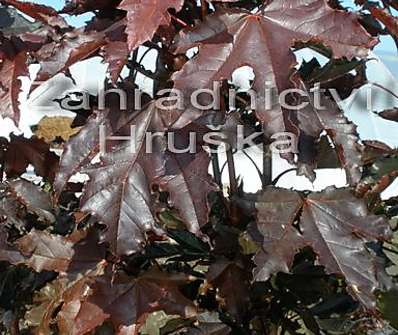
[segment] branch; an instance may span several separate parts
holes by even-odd
[[[263,182],[263,179],[264,177],[260,169],[256,163],[250,155],[244,150],[242,150],[242,151],[247,158],[249,159],[256,169],[261,181]]]
[[[263,189],[267,186],[271,184],[272,184],[272,156],[270,152],[270,148],[269,145],[265,144],[265,139],[264,137],[263,152],[263,171],[262,175],[263,175],[262,183],[262,187]]]
[[[286,170],[280,174],[272,181],[272,185],[275,186],[276,186],[280,179],[285,175],[293,171],[297,171],[297,168],[293,168]]]
[[[154,80],[158,80],[156,74],[149,70],[146,70],[143,65],[140,64],[136,62],[132,62],[127,65],[129,69],[132,69],[137,71],[147,77]]]
[[[214,179],[217,185],[222,189],[222,172],[220,168],[218,153],[217,152],[213,152],[211,153],[212,167],[213,171]],[[214,149],[213,147],[212,149]]]
[[[235,165],[234,160],[232,149],[228,149],[226,153],[228,166],[229,176],[230,186],[230,190],[231,196],[236,195],[237,195],[238,191],[238,186],[237,182]]]
[[[367,83],[371,85],[373,85],[385,91],[393,96],[398,99],[398,94],[397,96],[394,92],[387,88],[382,85],[375,82],[372,82],[368,81]]]

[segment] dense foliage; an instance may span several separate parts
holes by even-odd
[[[97,95],[88,97],[89,108],[74,109],[76,118],[45,118],[37,127],[33,138],[14,135],[0,140],[1,183],[0,188],[0,325],[2,334],[310,334],[393,334],[397,326],[398,291],[395,280],[398,242],[394,234],[398,205],[398,199],[381,200],[380,194],[398,177],[398,151],[378,141],[361,141],[356,129],[327,90],[322,91],[320,100],[326,108],[319,108],[314,99],[290,92],[286,98],[294,107],[308,101],[304,108],[287,109],[278,102],[266,108],[266,83],[275,88],[276,95],[290,89],[308,90],[317,82],[323,89],[334,89],[343,99],[367,83],[366,59],[381,35],[390,35],[398,42],[398,19],[391,14],[398,9],[397,1],[355,1],[356,12],[343,8],[339,1],[313,0],[184,0],[70,0],[60,12],[42,5],[14,0],[0,0],[0,116],[20,123],[20,77],[28,75],[30,64],[40,64],[36,86],[62,73],[72,79],[70,66],[99,55],[108,66],[108,77],[99,79],[108,89],[119,88],[128,93],[127,108],[121,108],[119,96],[108,94],[103,109]],[[280,177],[272,179],[271,146],[275,133],[292,133],[298,140],[298,152],[281,152],[281,156],[295,166],[297,173],[315,181],[317,168],[344,168],[347,176],[347,188],[330,187],[320,192],[301,192],[276,187]],[[264,148],[263,167],[257,166],[263,189],[255,194],[245,193],[236,173],[234,158],[237,148],[234,128],[244,124],[246,136],[262,131],[255,144]],[[199,109],[188,98],[198,89],[213,89],[215,81],[220,83],[221,99],[219,108]],[[244,65],[254,71],[255,111],[249,93],[232,84],[232,74]],[[218,154],[204,148],[206,134],[215,129],[227,144],[227,165],[221,166]],[[174,133],[177,148],[185,148],[190,131],[198,134],[195,153],[177,153],[166,146],[169,133]],[[136,108],[137,73],[153,80],[153,92],[141,94],[144,108]],[[294,51],[308,47],[329,59],[324,65],[315,59],[298,65]],[[101,154],[100,128],[109,136],[127,136],[135,125],[136,150],[132,152],[130,142],[109,138]],[[65,17],[92,12],[94,17],[82,28],[70,27]],[[157,51],[155,71],[142,66],[142,52]],[[172,107],[172,88],[184,93],[183,108]],[[162,132],[154,141],[152,153],[146,150],[147,132]],[[398,121],[396,108],[378,114],[393,123]],[[229,173],[229,189],[220,182],[224,167]],[[236,91],[236,109],[229,108],[231,91]],[[27,180],[26,168],[34,167],[35,181]],[[67,97],[54,97],[63,107],[65,101],[80,102]],[[198,98],[202,105],[209,105],[209,95]],[[82,173],[90,178],[74,178]],[[161,100],[168,108],[158,107]]]

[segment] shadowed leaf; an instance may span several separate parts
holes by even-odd
[[[366,247],[366,243],[379,240],[385,240],[391,238],[391,232],[387,220],[381,216],[370,215],[364,201],[356,198],[349,189],[339,189],[329,188],[322,192],[311,194],[305,198],[286,190],[281,190],[281,194],[287,192],[292,199],[290,205],[291,211],[285,211],[288,219],[285,224],[280,225],[280,213],[275,210],[281,204],[275,196],[271,196],[277,189],[270,188],[260,196],[265,199],[276,199],[276,204],[272,206],[272,200],[268,200],[267,205],[263,209],[261,200],[257,205],[258,211],[258,231],[263,231],[265,250],[260,252],[255,259],[257,266],[255,272],[257,279],[265,280],[276,270],[281,271],[281,264],[289,267],[298,249],[305,245],[311,246],[318,256],[319,262],[330,273],[342,275],[346,280],[350,293],[366,307],[370,309],[375,309],[375,300],[373,292],[378,286],[375,268],[375,260]],[[285,252],[280,255],[280,248],[267,248],[267,238],[272,231],[278,232],[279,241]],[[297,215],[297,210],[301,211],[297,218],[298,227],[294,227],[292,217]],[[262,228],[261,222],[265,222],[269,225],[269,229]],[[264,274],[259,278],[258,273]],[[276,234],[271,233],[271,238]],[[293,233],[294,239],[290,238]],[[282,271],[286,272],[286,267]]]

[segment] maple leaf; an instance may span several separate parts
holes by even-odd
[[[34,305],[25,313],[25,319],[28,326],[34,328],[36,334],[42,334],[44,335],[51,334],[50,326],[53,315],[62,302],[62,293],[66,290],[67,282],[64,278],[62,279],[56,280],[49,283],[45,286],[38,292],[34,295],[33,300]]]
[[[302,206],[302,199],[298,193],[290,190],[272,188],[268,188],[264,193],[260,195],[256,203],[257,217],[257,223],[251,232],[253,236],[262,246],[262,250],[256,254],[254,261],[257,266],[254,271],[254,276],[255,280],[262,281],[268,280],[273,273],[282,272],[289,272],[294,259],[295,254],[304,246],[304,242],[299,233],[292,224],[295,222]]]
[[[111,320],[115,327],[119,330],[119,334],[128,333],[127,330],[138,329],[145,321],[148,314],[153,312],[162,310],[169,314],[173,315],[177,314],[187,318],[192,317],[196,314],[196,309],[193,303],[182,294],[180,290],[181,286],[188,283],[189,279],[186,275],[182,274],[162,272],[154,268],[142,274],[138,278],[134,278],[121,274],[116,274],[113,276],[109,273],[95,279],[95,283],[91,286],[92,294],[87,300],[87,302],[96,306],[104,313],[109,315]]]
[[[210,160],[209,155],[203,151],[193,154],[171,154],[169,151],[166,156],[164,175],[158,182],[163,188],[169,192],[170,200],[170,204],[179,211],[180,218],[188,225],[188,230],[194,234],[201,235],[200,230],[208,221],[208,215],[210,210],[208,205],[207,196],[211,191],[217,190],[208,172]]]
[[[66,275],[59,275],[57,279],[46,285],[34,298],[35,305],[27,312],[25,317],[31,326],[35,327],[36,332],[42,334],[50,334],[50,327],[54,319],[56,319],[58,327],[63,334],[85,334],[89,332],[92,324],[100,324],[108,318],[108,315],[103,313],[98,307],[86,301],[90,291],[90,285],[94,282],[94,278],[103,274],[106,263],[103,259],[103,248],[98,248],[97,241],[94,234],[90,234],[88,239],[84,239],[77,244],[74,249],[75,253],[71,264]]]
[[[28,212],[36,214],[40,218],[50,223],[55,223],[55,218],[52,212],[52,206],[51,199],[50,195],[42,190],[37,186],[32,183],[25,180],[18,180],[7,183],[8,190],[13,198],[17,201],[25,206]]]
[[[22,237],[15,242],[16,249],[7,245],[6,233],[2,232],[0,252],[0,259],[11,263],[15,265],[24,264],[34,269],[35,271],[40,272],[44,270],[62,272],[67,271],[69,265],[74,253],[73,248],[73,244],[65,238],[61,236],[52,235],[43,231],[32,230],[30,233]]]
[[[65,145],[63,153],[60,160],[59,169],[55,177],[54,186],[55,192],[58,198],[65,187],[71,176],[77,173],[93,159],[100,152],[100,146],[99,129],[102,126],[106,136],[111,136],[116,135],[125,127],[129,128],[128,124],[135,118],[134,112],[130,111],[122,111],[111,102],[111,107],[104,110],[94,110],[83,126],[76,135],[71,137],[69,141]]]
[[[56,26],[62,29],[68,28],[70,26],[66,23],[65,19],[60,16],[56,10],[51,7],[26,1],[22,2],[17,0],[1,0],[1,3],[7,5],[12,6],[30,17],[50,26]]]
[[[113,83],[116,83],[118,79],[123,68],[127,63],[129,52],[126,41],[111,41],[102,48],[105,62],[109,64],[108,71],[110,74],[111,79]]]
[[[120,9],[127,11],[127,26],[126,31],[128,38],[128,46],[130,50],[133,50],[145,42],[151,40],[159,26],[169,24],[171,20],[171,17],[167,9],[174,9],[178,11],[182,8],[184,1],[180,0],[123,0],[119,6]]]
[[[104,19],[96,21],[91,25],[84,28],[75,29],[64,34],[55,41],[48,43],[34,53],[40,64],[40,69],[36,77],[36,82],[46,81],[58,73],[67,71],[73,64],[94,56],[98,54],[104,57],[105,62],[109,64],[109,71],[113,82],[116,82],[124,66],[127,62],[129,53],[126,43],[126,36],[123,31],[125,27],[125,20],[110,22]]]
[[[24,230],[26,222],[25,222],[23,213],[23,206],[17,201],[12,197],[9,196],[8,191],[6,185],[0,185],[0,209],[1,223],[6,225],[9,227],[14,227],[22,231]]]
[[[83,166],[88,164],[95,156],[99,150],[99,128],[102,124],[105,128],[108,135],[110,133],[109,125],[107,117],[109,110],[94,112],[89,118],[86,123],[75,136],[72,136],[70,140],[66,143],[60,162],[59,169],[55,177],[54,184],[54,189],[58,197],[65,187],[71,176],[77,173]]]
[[[32,22],[27,19],[22,15],[14,8],[0,6],[0,23],[1,31],[4,36],[8,36],[22,34],[33,31],[39,28],[40,24],[35,23],[37,22]]]
[[[7,145],[7,149],[5,155],[5,159],[4,170],[9,178],[17,177],[25,173],[29,164],[33,165],[36,173],[39,176],[53,180],[54,178],[58,163],[58,156],[54,153],[50,151],[50,146],[42,140],[35,137],[29,139],[22,136],[16,136],[12,134],[10,136],[10,141]]]
[[[73,237],[73,234],[67,237],[71,242],[75,242],[74,247],[74,254],[69,265],[68,272],[68,279],[74,278],[75,274],[78,279],[80,274],[88,274],[92,275],[97,273],[98,269],[100,271],[105,264],[104,261],[106,257],[106,248],[102,245],[99,244],[99,237],[97,232],[93,229],[82,231],[75,231],[78,237]]]
[[[332,142],[341,166],[346,170],[348,184],[352,186],[359,182],[362,176],[361,168],[363,164],[362,159],[363,147],[359,142],[360,138],[357,132],[357,127],[345,117],[343,112],[335,102],[326,97],[321,97],[322,108],[316,108],[312,100],[308,106],[297,111],[296,116],[299,133],[298,174],[307,176],[311,181],[315,180],[314,168],[316,167],[316,157],[318,153],[316,142],[320,137],[324,130]]]
[[[28,75],[27,58],[27,54],[24,50],[11,58],[2,58],[0,52],[0,115],[4,118],[8,117],[13,120],[16,125],[19,125],[20,115],[20,110],[18,98],[21,91],[21,82],[19,77]]]
[[[83,27],[69,32],[63,35],[60,41],[52,42],[45,45],[38,51],[34,54],[40,63],[40,69],[35,80],[39,82],[48,80],[55,75],[61,72],[66,71],[69,67],[78,62],[84,60],[97,53],[97,52],[102,46],[106,44],[105,36],[103,32],[91,31],[86,32]]]
[[[176,88],[188,93],[196,89],[202,88],[213,89],[213,82],[230,79],[235,70],[245,65],[254,68],[255,78],[252,87],[257,93],[257,105],[256,114],[266,127],[265,131],[268,135],[285,131],[284,112],[278,103],[271,107],[267,105],[267,97],[266,88],[276,88],[278,93],[293,87],[290,78],[294,71],[295,57],[291,49],[297,42],[314,43],[321,43],[331,49],[335,58],[346,57],[350,60],[354,57],[365,57],[369,49],[377,43],[360,24],[354,14],[331,9],[324,0],[313,0],[304,2],[290,1],[273,1],[264,8],[261,14],[254,14],[241,10],[220,10],[206,17],[205,21],[194,28],[182,31],[176,40],[174,52],[181,53],[195,47],[199,47],[199,53],[172,77]],[[181,127],[203,114],[188,103],[183,111],[175,111],[174,126]],[[351,35],[345,32],[352,31]]]
[[[83,301],[78,300],[74,300],[64,304],[58,316],[58,327],[62,334],[87,334],[98,326],[102,325],[104,321],[108,320],[109,315],[103,312],[100,308],[93,304]]]
[[[127,36],[125,32],[126,24],[126,20],[122,19],[115,25],[114,29],[109,30],[106,35],[108,43],[102,47],[102,55],[104,58],[104,62],[109,65],[108,70],[111,79],[113,83],[116,83],[118,79],[123,68],[127,63],[130,52],[127,43]]]
[[[396,37],[398,37],[398,22],[397,18],[388,13],[386,10],[375,7],[371,7],[371,14],[386,26],[387,29]]]
[[[230,314],[234,316],[239,321],[247,308],[248,298],[249,295],[247,274],[241,262],[231,261],[224,259],[219,259],[218,261],[210,266],[206,276],[207,281],[213,285],[219,290],[219,294],[225,301],[224,305]]]
[[[155,179],[162,175],[164,168],[164,163],[161,156],[163,149],[154,144],[153,153],[146,154],[146,132],[151,131],[163,131],[164,129],[159,112],[155,105],[151,104],[148,108],[136,114],[130,124],[136,126],[135,150],[132,150],[132,141],[125,141],[112,146],[112,150],[103,155],[100,163],[92,165],[81,171],[89,175],[90,179],[84,190],[81,202],[81,210],[95,215],[107,227],[104,234],[104,240],[110,243],[113,251],[120,255],[133,253],[141,249],[145,240],[145,233],[152,230],[160,234],[160,230],[156,226],[156,222],[151,185]]]
[[[193,154],[180,155],[162,150],[153,154],[145,154],[146,132],[152,129],[164,131],[164,116],[152,102],[146,110],[132,113],[101,111],[93,114],[80,132],[67,143],[54,185],[57,195],[62,191],[70,177],[77,172],[88,173],[92,178],[85,189],[81,205],[83,210],[95,214],[107,227],[104,236],[106,241],[111,242],[117,254],[131,253],[140,249],[144,239],[143,232],[153,229],[160,232],[155,224],[156,210],[150,201],[154,201],[151,191],[151,184],[157,184],[170,194],[170,202],[179,212],[181,217],[191,232],[201,236],[200,228],[207,223],[209,209],[206,196],[215,188],[208,172],[209,156],[203,151]],[[122,142],[112,146],[107,154],[103,156],[103,162],[89,168],[85,167],[99,151],[99,138],[98,129],[102,125],[107,136],[119,134],[122,128],[130,130],[130,126],[136,126],[136,153],[131,153],[129,142]],[[109,191],[114,197],[106,196]],[[107,179],[102,179],[102,175],[107,175]],[[159,137],[157,141],[164,142]]]
[[[256,257],[257,268],[254,273],[258,280],[266,280],[273,271],[284,271],[291,266],[294,256],[299,248],[309,246],[316,252],[320,264],[324,266],[328,273],[342,275],[346,280],[350,293],[366,307],[370,309],[375,309],[375,299],[373,292],[378,285],[374,258],[366,248],[368,242],[390,239],[391,233],[388,221],[382,216],[370,215],[365,202],[355,197],[349,189],[341,189],[329,188],[322,192],[303,197],[293,191],[281,190],[281,196],[275,196],[279,190],[270,187],[261,195],[261,199],[266,199],[265,208],[261,201],[256,204],[258,211],[258,230],[264,235],[264,248]],[[284,204],[282,194],[286,194],[289,199],[287,209],[281,219],[277,209]],[[272,243],[268,245],[268,239],[279,242],[278,248],[272,248]],[[298,227],[292,225],[296,222]]]

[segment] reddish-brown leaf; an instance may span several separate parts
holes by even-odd
[[[8,183],[8,189],[14,199],[19,202],[25,206],[28,212],[36,214],[39,218],[46,221],[51,223],[55,222],[55,218],[52,212],[53,210],[50,195],[32,183],[25,180],[16,180]]]
[[[255,280],[262,281],[268,280],[273,273],[282,272],[288,272],[293,262],[295,254],[304,246],[304,242],[299,233],[293,226],[296,220],[302,205],[302,199],[298,193],[290,190],[269,188],[260,195],[256,203],[257,217],[257,224],[255,229],[257,238],[262,245],[260,252],[255,256],[254,261],[257,266],[254,272],[254,276]]]
[[[65,28],[69,27],[64,18],[61,17],[56,10],[50,7],[43,5],[25,1],[22,2],[17,0],[1,0],[2,3],[7,5],[12,6],[27,15],[34,19],[49,25],[52,26],[56,26],[60,28]]]
[[[0,115],[4,118],[8,117],[12,119],[17,126],[19,124],[20,116],[20,108],[18,99],[21,89],[21,85],[20,76],[25,76],[28,74],[27,61],[27,56],[26,52],[22,51],[10,59],[8,58],[2,58],[0,53]]]
[[[225,259],[221,259],[209,266],[209,270],[206,275],[207,281],[217,288],[220,296],[224,299],[224,303],[222,303],[231,315],[235,317],[239,322],[247,309],[249,298],[249,286],[247,273],[243,265],[236,261],[230,261]]]
[[[374,141],[364,140],[363,142],[364,146],[363,161],[364,165],[370,164],[375,162],[378,159],[384,156],[387,156],[393,153],[394,153],[394,149],[382,142],[378,141]]]
[[[59,169],[55,177],[54,185],[54,189],[58,197],[65,187],[71,176],[77,173],[85,165],[89,163],[91,159],[93,159],[99,150],[99,130],[101,125],[106,126],[107,135],[110,129],[110,125],[107,121],[108,110],[104,111],[99,111],[91,115],[82,129],[66,143],[60,162]]]
[[[123,68],[127,63],[129,53],[126,41],[111,41],[103,47],[104,59],[107,64],[109,64],[108,71],[110,74],[111,79],[113,83],[116,83]]]
[[[123,0],[119,6],[119,8],[127,11],[127,27],[126,31],[128,38],[128,45],[130,50],[133,50],[146,41],[151,40],[157,29],[162,25],[168,25],[172,19],[167,9],[174,9],[179,12],[184,2],[183,0]]]
[[[323,97],[321,101],[323,108],[319,109],[312,102],[306,107],[297,111],[297,117],[299,132],[299,174],[306,175],[311,181],[315,180],[315,174],[313,170],[316,166],[316,156],[312,162],[305,159],[314,155],[308,152],[317,151],[315,143],[320,137],[324,130],[332,142],[342,168],[346,170],[348,184],[352,186],[359,182],[362,176],[361,168],[363,164],[362,157],[363,151],[363,147],[359,142],[360,138],[357,132],[357,127],[345,117],[343,112],[336,103],[327,97]]]
[[[171,205],[177,209],[182,220],[186,223],[189,231],[200,236],[200,228],[204,226],[208,221],[209,208],[207,198],[208,194],[216,189],[211,177],[208,173],[208,169],[210,161],[209,155],[206,152],[202,151],[195,154],[174,154],[168,153],[166,157],[165,170],[164,175],[159,182],[163,189],[169,191]]]
[[[24,215],[23,206],[17,201],[12,197],[9,196],[7,188],[1,184],[0,189],[0,215],[1,219],[0,220],[2,224],[6,224],[7,226],[16,228],[20,230],[24,229],[26,223],[24,219]]]
[[[395,36],[398,37],[398,22],[397,18],[388,13],[386,10],[375,7],[372,7],[371,10],[372,15],[384,24],[389,31]]]
[[[59,275],[57,279],[46,285],[34,298],[35,306],[26,313],[25,317],[29,324],[34,327],[37,334],[50,334],[52,325],[56,322],[62,334],[86,334],[106,320],[109,316],[105,314],[97,307],[87,302],[87,298],[90,293],[90,285],[94,282],[94,278],[103,274],[106,263],[101,261],[91,268],[85,268],[89,271],[81,271],[77,277],[70,276],[69,272],[67,276]]]
[[[27,311],[25,315],[26,323],[34,330],[34,334],[47,335],[51,334],[51,325],[53,317],[56,311],[63,302],[62,298],[63,292],[67,289],[68,281],[64,278],[60,278],[60,279],[50,282],[38,292],[35,295],[33,299],[34,306]]]
[[[280,104],[272,107],[266,105],[267,99],[266,88],[276,88],[278,92],[294,87],[290,79],[294,71],[295,57],[291,49],[296,42],[321,43],[331,49],[335,58],[346,57],[350,60],[354,57],[365,57],[369,48],[373,47],[377,41],[370,36],[360,24],[354,14],[331,9],[324,0],[298,1],[290,0],[288,1],[273,1],[264,9],[262,14],[254,14],[240,10],[219,10],[214,14],[206,17],[205,21],[194,28],[183,31],[176,40],[175,49],[177,53],[185,52],[192,47],[199,46],[199,54],[186,64],[181,71],[174,75],[175,88],[182,90],[190,97],[193,90],[201,88],[211,89],[215,81],[230,79],[233,72],[238,68],[246,65],[252,67],[256,76],[252,87],[257,93],[257,117],[265,123],[267,135],[285,131],[284,116]],[[175,111],[173,123],[175,127],[181,127],[201,115],[204,111],[198,111],[187,102],[184,111]]]
[[[5,166],[4,170],[9,178],[18,177],[24,173],[29,164],[33,166],[37,175],[49,179],[51,182],[54,178],[58,163],[58,156],[54,153],[50,151],[50,146],[42,140],[35,137],[29,139],[22,136],[16,136],[11,134],[7,150],[5,154]]]
[[[386,110],[382,112],[376,114],[383,118],[387,120],[392,121],[398,122],[398,108],[394,108],[392,109]]]
[[[89,298],[88,302],[97,306],[106,314],[110,314],[110,319],[114,325],[119,330],[121,334],[128,328],[137,328],[144,323],[147,315],[152,312],[162,310],[169,314],[173,315],[177,314],[187,318],[195,316],[196,310],[194,304],[181,293],[180,286],[189,282],[189,278],[182,274],[166,273],[156,269],[152,269],[136,278],[128,277],[121,274],[113,276],[108,273],[101,277],[97,278],[95,284],[91,286],[92,294]]]
[[[0,260],[8,262],[12,264],[20,264],[24,262],[25,261],[25,257],[14,247],[7,241],[8,239],[8,235],[3,226],[0,230]]]
[[[128,57],[130,53],[128,48],[127,41],[127,36],[125,32],[126,24],[126,20],[124,19],[118,22],[112,29],[108,30],[106,35],[108,43],[102,47],[102,52],[105,63],[109,64],[108,70],[111,79],[113,83],[116,83],[121,72],[123,68],[127,63]]]
[[[83,28],[79,28],[67,33],[62,37],[60,41],[49,43],[41,48],[38,52],[34,53],[40,62],[40,69],[38,75],[37,73],[36,82],[45,81],[57,74],[66,70],[74,64],[96,54],[101,47],[106,44],[106,41],[104,32],[88,31],[87,33]]]
[[[162,190],[168,192],[170,196],[170,202],[179,212],[181,217],[191,232],[201,236],[200,228],[207,223],[209,209],[206,196],[215,188],[208,173],[209,155],[203,151],[193,154],[177,154],[163,150],[164,139],[159,136],[155,137],[153,153],[147,153],[151,149],[146,142],[148,131],[164,131],[163,113],[156,108],[155,104],[151,104],[147,109],[133,114],[132,120],[122,122],[118,119],[119,130],[123,124],[129,132],[131,126],[135,126],[135,144],[136,152],[131,153],[131,143],[123,141],[110,146],[110,151],[102,157],[102,162],[82,171],[89,174],[90,180],[83,193],[82,204],[82,210],[93,214],[108,227],[104,234],[105,241],[111,243],[112,249],[118,254],[127,254],[140,250],[145,240],[145,232],[152,230],[160,232],[156,225],[156,219],[157,210],[156,203],[151,191],[151,184],[159,184]],[[84,162],[98,151],[98,133],[91,137],[86,136],[98,131],[98,126],[102,123],[107,133],[114,134],[116,129],[112,127],[111,121],[96,114],[90,120],[88,124],[76,138],[72,140],[64,155],[61,171],[56,183],[56,189],[62,189],[62,186],[73,172],[80,170]]]
[[[78,335],[83,335],[89,333],[97,327],[103,324],[109,317],[109,315],[104,313],[99,307],[94,304],[76,299],[70,302],[65,303],[62,307],[61,311],[58,315],[58,327],[61,334]]]
[[[44,270],[49,271],[65,272],[68,268],[71,260],[74,253],[73,248],[73,244],[63,237],[36,230],[32,230],[30,233],[17,240],[15,243],[17,249],[7,245],[5,233],[2,233],[2,238],[0,254],[0,259],[11,263],[15,265],[24,264],[34,269],[35,271],[40,272]]]
[[[112,250],[119,255],[130,254],[141,249],[145,241],[145,232],[152,231],[161,232],[156,226],[155,205],[151,190],[151,185],[155,179],[162,175],[164,170],[164,162],[161,154],[164,149],[154,144],[153,153],[145,153],[149,149],[146,145],[146,131],[164,131],[163,124],[158,109],[152,103],[148,108],[136,114],[131,122],[131,126],[136,125],[135,142],[135,153],[129,141],[120,141],[112,146],[110,151],[103,155],[100,163],[93,165],[82,171],[90,176],[90,180],[84,190],[81,205],[81,210],[95,215],[106,227],[104,235],[104,240],[110,243]]]
[[[275,199],[275,204],[266,205],[265,211],[261,211],[261,202],[257,204],[259,227],[261,227],[261,220],[269,223],[270,229],[266,229],[262,234],[266,236],[270,234],[269,231],[278,231],[280,245],[272,249],[268,248],[260,252],[256,260],[257,267],[255,271],[258,279],[266,280],[272,272],[281,270],[280,264],[276,264],[275,259],[280,261],[287,266],[291,265],[293,257],[297,250],[305,245],[311,246],[318,256],[319,263],[325,267],[328,273],[341,275],[345,278],[350,293],[367,308],[375,309],[375,299],[373,292],[378,286],[376,272],[375,259],[367,249],[366,244],[373,241],[390,239],[391,233],[388,221],[383,217],[370,214],[364,201],[355,197],[349,189],[341,189],[329,188],[322,192],[311,194],[307,197],[303,198],[291,191],[281,190],[285,193],[289,192],[292,201],[289,213],[291,213],[286,224],[281,225],[280,218],[281,211],[277,213],[276,209],[280,204],[280,198],[275,196],[272,198],[268,197],[278,191],[274,189],[268,190],[262,195],[262,199]],[[291,238],[291,232],[285,238],[285,234],[291,230],[295,230],[294,234],[298,236],[298,240]],[[297,223],[299,228],[293,227],[293,216],[297,216]],[[287,252],[280,254],[280,246]],[[258,273],[265,274],[258,277]]]
[[[78,276],[83,273],[90,273],[94,271],[98,266],[103,264],[106,257],[106,248],[102,245],[99,244],[99,238],[96,230],[92,229],[87,231],[75,231],[76,239],[78,240],[74,246],[74,254],[69,265],[68,272],[69,279],[75,275]],[[71,235],[67,238],[73,243],[75,239],[73,235]]]

